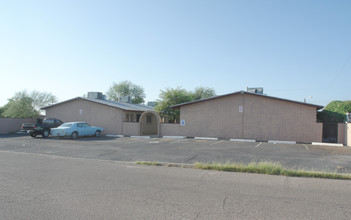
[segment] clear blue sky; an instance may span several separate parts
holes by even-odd
[[[223,1],[186,0],[168,1],[136,0],[120,1],[77,1],[26,1],[6,0],[1,2],[0,13],[0,107],[17,92],[25,89],[29,91],[35,90],[52,93],[61,101],[80,96],[90,91],[106,92],[113,82],[128,80],[143,87],[146,94],[146,101],[158,100],[160,90],[181,86],[189,91],[199,86],[213,87],[218,95],[244,90],[248,87],[264,87],[264,91],[267,95],[299,101],[311,96],[307,101],[316,104],[325,105],[333,100],[351,100],[351,0],[285,0],[269,1],[261,0]]]

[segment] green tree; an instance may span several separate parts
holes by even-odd
[[[196,88],[195,88],[194,92],[191,93],[192,99],[193,100],[199,100],[209,98],[215,96],[216,96],[215,90],[213,88],[205,87],[198,87]]]
[[[336,122],[334,123],[344,122],[346,119],[346,114],[347,112],[351,112],[351,101],[331,101],[323,110],[323,111],[318,113],[318,120],[321,122]]]
[[[167,88],[164,92],[162,89],[159,96],[161,100],[158,100],[158,104],[156,105],[155,109],[160,115],[160,116],[168,119],[168,122],[179,122],[180,114],[179,109],[176,109],[170,108],[170,106],[186,102],[192,101],[192,97],[191,93],[186,90],[179,87],[175,88],[177,89],[171,89]]]
[[[0,107],[0,118],[1,118],[5,117],[3,115],[4,110],[5,112],[5,107],[3,106],[4,107]]]
[[[21,92],[17,92],[14,97],[12,97],[9,101],[4,107],[4,109],[3,116],[7,118],[33,118],[38,116],[39,112],[34,109],[33,106],[33,99],[30,97],[28,95],[25,91]]]
[[[145,95],[144,93],[144,89],[140,86],[134,84],[129,81],[123,81],[119,83],[114,82],[107,92],[107,98],[112,101],[121,101],[121,97],[129,96],[133,104],[139,104],[144,102]]]
[[[9,100],[7,104],[3,108],[2,117],[11,118],[34,118],[39,116],[41,108],[48,105],[53,104],[57,101],[57,98],[50,93],[40,92],[34,91],[28,94],[26,90],[18,92],[11,98]]]

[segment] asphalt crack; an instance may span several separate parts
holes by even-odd
[[[185,161],[183,162],[185,163],[189,162],[189,161],[194,159],[200,155],[196,155],[192,157],[191,157]]]

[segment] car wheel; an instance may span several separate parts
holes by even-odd
[[[43,138],[45,138],[49,136],[50,132],[48,129],[44,129],[46,130],[43,130],[42,135]]]
[[[101,135],[101,131],[99,130],[98,129],[95,133],[95,136],[98,137]]]
[[[34,137],[38,136],[37,135],[33,133],[34,134],[30,134],[30,136],[34,138]]]
[[[77,139],[78,135],[78,132],[73,132],[71,135],[72,140],[73,139]]]

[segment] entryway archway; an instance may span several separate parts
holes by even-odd
[[[147,111],[142,113],[139,120],[140,126],[140,135],[143,136],[145,135],[150,136],[160,136],[160,125],[161,119],[158,113],[154,111]]]

